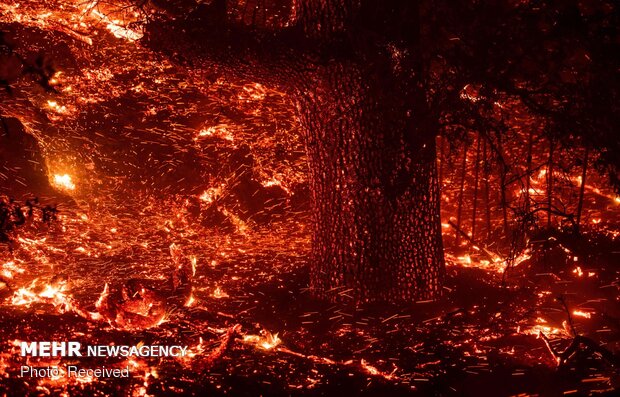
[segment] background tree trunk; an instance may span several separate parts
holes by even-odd
[[[307,145],[314,221],[311,275],[311,287],[316,294],[331,300],[352,299],[356,302],[387,301],[397,302],[433,299],[440,295],[444,270],[443,250],[441,235],[435,140],[439,126],[428,113],[417,109],[415,118],[406,98],[412,95],[405,92],[412,87],[399,88],[398,79],[386,78],[390,70],[363,70],[354,63],[334,62],[321,68],[300,87],[295,98]]]
[[[575,227],[575,233],[579,235],[581,224],[581,220],[583,208],[585,188],[586,182],[588,163],[589,151],[589,147],[586,146],[582,163],[581,183],[580,184],[578,204],[577,211]]]
[[[483,166],[484,174],[484,186],[486,221],[486,225],[487,231],[486,236],[487,240],[490,240],[492,231],[491,216],[490,188],[490,166],[491,160],[487,158],[487,144],[486,139],[483,143],[483,150],[484,168]]]
[[[549,141],[548,164],[546,177],[547,181],[547,227],[551,229],[552,223],[552,215],[553,193],[553,187],[554,179],[553,181],[554,163],[553,155],[554,155],[555,144],[552,138],[550,138]]]
[[[459,193],[458,199],[457,218],[457,230],[462,230],[461,226],[462,224],[462,212],[464,200],[465,188],[465,184],[467,173],[467,165],[468,143],[465,141],[463,151],[463,158],[461,166],[461,177]],[[455,243],[456,247],[460,247],[461,234],[457,232],[455,239]]]
[[[479,177],[480,149],[481,145],[481,138],[478,132],[477,139],[476,152],[474,170],[474,187],[473,200],[472,207],[473,205],[472,216],[471,239],[475,241],[476,239],[476,230],[477,208],[478,195]]]

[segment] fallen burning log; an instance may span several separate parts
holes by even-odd
[[[547,348],[557,362],[558,367],[566,366],[576,355],[579,352],[583,350],[589,350],[591,354],[597,354],[607,362],[615,367],[620,367],[620,357],[602,346],[597,342],[590,338],[579,335],[575,336],[569,346],[563,351],[559,351],[551,345],[549,338],[540,330],[539,335],[543,340]]]

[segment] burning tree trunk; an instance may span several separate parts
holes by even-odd
[[[444,266],[440,224],[439,201],[439,183],[437,178],[435,140],[439,126],[425,110],[418,110],[415,118],[406,100],[407,94],[397,89],[399,79],[387,79],[355,64],[335,63],[321,68],[319,74],[299,90],[297,97],[299,114],[307,145],[314,219],[311,284],[316,293],[329,299],[353,298],[357,301],[407,301],[436,298],[440,292]]]

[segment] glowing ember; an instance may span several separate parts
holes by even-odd
[[[27,289],[21,288],[14,293],[12,300],[12,304],[18,306],[24,305],[28,305],[37,300],[37,295],[33,293]]]
[[[71,191],[76,189],[76,185],[73,183],[72,178],[69,174],[55,174],[53,180],[53,185],[62,190],[67,190]]]
[[[198,137],[216,137],[227,141],[234,142],[234,136],[226,125],[216,125],[218,126],[213,126],[201,129],[198,134]]]
[[[541,332],[546,335],[550,335],[566,337],[570,336],[568,332],[563,328],[555,327],[547,325],[535,325],[529,329],[522,332],[530,335],[534,335],[538,336]]]
[[[587,319],[591,318],[591,314],[590,312],[586,312],[581,310],[574,310],[573,313],[573,315],[578,317],[587,318]]]
[[[2,265],[2,276],[9,280],[13,278],[15,274],[21,274],[25,272],[25,269],[24,269],[20,267],[15,264],[15,261],[8,261],[3,264]]]
[[[56,101],[50,100],[48,100],[47,103],[50,109],[51,109],[57,113],[62,114],[66,113],[67,112],[67,108],[65,106],[59,105]]]
[[[210,204],[214,202],[220,196],[223,186],[221,187],[213,187],[208,189],[201,194],[199,198],[204,202],[207,204]]]
[[[219,299],[224,298],[228,298],[229,296],[228,294],[221,289],[221,287],[217,286],[219,287],[216,287],[211,295],[214,298]]]
[[[191,294],[186,302],[184,306],[187,307],[191,307],[195,304],[196,300],[193,294]]]
[[[103,13],[93,9],[92,13],[102,21],[107,24],[106,27],[115,37],[125,39],[131,41],[135,41],[139,40],[143,37],[143,33],[137,30],[128,28],[127,26],[127,22],[120,21],[115,19],[111,19]]]
[[[249,344],[253,345],[261,349],[266,350],[270,350],[280,345],[281,341],[277,334],[272,334],[268,331],[262,331],[263,336],[255,335],[243,335],[243,342]]]
[[[361,359],[360,363],[363,369],[373,376],[380,376],[388,380],[391,380],[395,378],[394,373],[396,369],[392,373],[388,374],[381,371],[374,366],[370,365],[366,360],[362,359]]]

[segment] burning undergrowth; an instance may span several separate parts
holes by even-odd
[[[613,265],[618,243],[596,234],[576,239],[570,234],[543,235],[529,247],[529,258],[512,268],[508,275],[455,263],[450,266],[445,299],[439,302],[420,302],[408,310],[382,307],[353,308],[346,305],[330,305],[313,300],[306,290],[308,279],[304,256],[279,252],[278,257],[248,249],[262,242],[257,234],[247,238],[243,246],[230,246],[227,254],[207,260],[187,255],[182,246],[173,244],[157,254],[166,259],[159,279],[150,272],[108,275],[116,266],[102,270],[93,264],[110,262],[115,254],[101,254],[93,261],[91,277],[80,276],[83,264],[70,277],[68,268],[50,270],[48,266],[27,266],[22,260],[3,263],[5,279],[2,328],[4,385],[17,394],[32,392],[33,384],[15,376],[20,361],[18,342],[35,337],[42,340],[74,340],[93,345],[169,345],[180,344],[189,346],[189,355],[181,358],[97,358],[97,365],[115,368],[131,367],[132,377],[120,383],[103,379],[71,382],[64,378],[36,381],[36,390],[42,393],[112,393],[164,395],[205,392],[243,394],[258,391],[269,394],[305,393],[321,394],[344,389],[353,389],[400,394],[436,392],[474,394],[481,383],[508,393],[542,390],[611,390],[616,384],[617,347],[618,339],[617,271]],[[33,219],[31,239],[18,238],[13,256],[36,245],[40,256],[53,260],[54,249],[48,225]],[[554,354],[568,349],[576,335],[587,339],[591,345],[574,350],[560,366]],[[66,365],[75,362],[67,358],[43,361],[30,358],[30,365]],[[65,230],[66,214],[55,221],[57,230]],[[527,381],[514,384],[515,376]],[[473,253],[470,262],[478,259]]]

